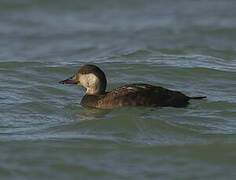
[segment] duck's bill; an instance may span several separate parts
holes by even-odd
[[[78,82],[77,81],[73,79],[73,77],[72,77],[70,78],[69,78],[65,80],[59,82],[59,83],[64,84],[77,84]]]

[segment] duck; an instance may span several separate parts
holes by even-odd
[[[149,84],[141,83],[128,84],[114,89],[110,91],[106,91],[107,83],[106,75],[100,68],[95,65],[91,64],[86,64],[81,66],[77,72],[71,77],[59,82],[59,83],[64,84],[75,84],[83,87],[87,90],[82,98],[81,104],[88,107],[100,109],[112,109],[130,106],[160,107],[175,107],[177,108],[182,107],[186,107],[191,99],[203,99],[207,96],[203,96],[191,97],[186,95],[181,92],[167,89],[162,87]]]

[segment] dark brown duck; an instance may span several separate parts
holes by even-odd
[[[109,92],[106,92],[106,88],[107,82],[106,77],[104,73],[101,69],[94,65],[85,65],[80,67],[78,71],[75,75],[68,79],[59,82],[65,84],[78,84],[86,88],[86,92],[81,101],[81,104],[87,106],[102,109],[110,109],[122,107],[127,106],[139,106],[162,107],[185,107],[189,104],[189,100],[194,99],[201,99],[206,98],[205,96],[193,97],[189,97],[178,91],[169,90],[158,86],[154,86],[149,84],[143,84],[141,83],[124,85]]]

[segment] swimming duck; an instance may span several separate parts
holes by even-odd
[[[162,107],[185,107],[189,104],[189,100],[194,99],[201,99],[206,98],[205,96],[193,97],[189,97],[178,91],[171,90],[157,86],[142,83],[130,84],[119,87],[109,92],[106,92],[106,88],[107,82],[106,77],[103,71],[98,67],[94,65],[87,64],[80,67],[77,73],[73,76],[68,79],[58,82],[64,84],[77,84],[82,86],[86,88],[86,92],[81,101],[81,104],[90,107],[102,109],[112,109],[127,106],[139,106]]]

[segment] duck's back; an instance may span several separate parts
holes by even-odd
[[[86,95],[82,100],[82,104],[87,105],[93,107],[104,109],[110,109],[127,106],[149,106],[154,107],[161,106],[184,107],[188,105],[188,102],[190,98],[182,93],[177,91],[173,91],[157,86],[155,86],[147,84],[130,84],[128,85],[122,86],[111,91],[106,93],[107,94],[95,96],[96,95]]]

